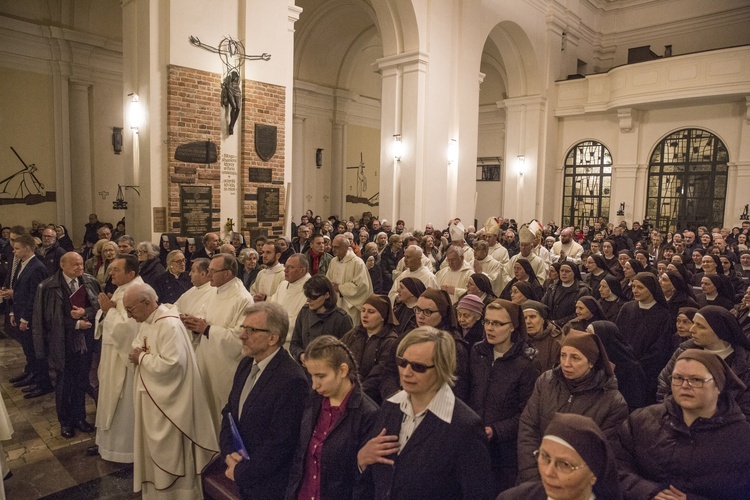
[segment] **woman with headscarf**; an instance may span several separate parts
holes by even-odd
[[[730,394],[735,390],[745,390],[745,385],[725,362],[716,355],[704,350],[688,349],[679,356],[669,379],[672,395],[667,397],[664,402],[634,411],[619,429],[618,438],[613,441],[619,468],[620,483],[627,499],[656,498],[750,499],[750,428],[741,410]]]
[[[741,302],[735,306],[732,312],[737,319],[740,326],[747,337],[750,338],[750,286],[744,294]]]
[[[285,265],[288,258],[295,253],[294,249],[289,238],[283,236],[276,239],[276,243],[281,250],[281,255],[278,260],[281,264]]]
[[[480,417],[485,427],[493,469],[494,490],[496,494],[514,486],[517,474],[517,443],[519,418],[533,390],[535,382],[541,371],[536,359],[536,350],[527,344],[525,324],[522,310],[518,305],[499,298],[487,306],[484,319],[485,339],[472,347],[470,358],[471,382],[469,405]]]
[[[728,310],[734,309],[734,295],[727,284],[721,276],[715,275],[704,274],[701,279],[701,288],[705,297],[705,305],[714,305],[722,307]]]
[[[584,296],[579,299],[575,305],[576,316],[565,324],[562,329],[564,337],[572,330],[585,331],[589,324],[595,321],[601,321],[607,319],[605,314],[601,308],[598,301],[592,296]]]
[[[603,240],[601,245],[602,253],[601,258],[607,265],[610,271],[618,280],[622,280],[624,276],[619,261],[618,256],[615,252],[615,241],[608,239]]]
[[[693,279],[692,286],[701,286],[701,281],[703,276],[719,275],[722,271],[721,262],[718,256],[712,254],[707,252],[701,259],[701,266],[693,275]]]
[[[632,288],[635,300],[624,304],[617,319],[616,323],[622,335],[631,346],[636,357],[640,363],[646,376],[647,390],[647,402],[650,404],[656,401],[656,391],[658,375],[670,357],[672,336],[675,328],[667,303],[656,277],[652,273],[643,272],[635,275],[632,281]]]
[[[139,271],[138,275],[142,278],[145,283],[154,286],[156,277],[165,272],[165,268],[160,261],[158,247],[150,242],[146,241],[138,243],[136,253],[139,264]]]
[[[680,275],[687,286],[689,286],[692,281],[692,273],[687,269],[685,265],[679,262],[673,261],[667,265],[667,270],[676,272]]]
[[[616,434],[618,427],[627,416],[628,412],[627,403],[617,389],[617,382],[605,349],[599,337],[593,334],[573,330],[562,343],[560,365],[544,373],[537,379],[533,393],[521,416],[518,437],[519,482],[540,479],[533,452],[538,449],[548,426],[555,413],[559,412],[580,414],[591,417],[609,439]]]
[[[553,323],[548,321],[549,309],[542,302],[528,300],[522,306],[524,316],[527,335],[527,343],[532,347],[537,350],[537,360],[539,363],[541,371],[544,372],[555,367],[559,363],[561,347],[562,334],[559,328]]]
[[[591,294],[591,290],[581,280],[580,272],[577,266],[572,261],[565,261],[560,263],[559,271],[560,279],[548,289],[541,301],[550,309],[550,318],[557,326],[562,326],[575,317],[575,303],[582,297]]]
[[[357,363],[359,376],[363,391],[377,403],[381,402],[380,390],[383,374],[383,358],[393,348],[398,336],[395,330],[398,323],[393,313],[390,301],[386,295],[372,294],[363,304],[360,315],[360,324],[345,334],[341,340],[351,351],[354,359]]]
[[[485,306],[497,299],[494,293],[490,279],[485,273],[473,273],[467,280],[466,288],[467,292],[462,297],[462,298],[469,294],[475,295],[481,299]]]
[[[583,281],[588,285],[592,292],[592,296],[597,299],[600,299],[599,285],[605,276],[610,273],[609,267],[600,255],[593,254],[587,257],[585,264],[588,273]]]
[[[511,301],[511,289],[514,284],[519,281],[529,284],[533,290],[535,295],[534,300],[539,300],[544,294],[544,290],[540,284],[530,262],[524,258],[519,258],[513,265],[512,271],[514,276],[508,284],[504,288],[499,298]]]
[[[614,371],[618,384],[618,389],[625,399],[630,410],[647,406],[645,387],[646,389],[645,375],[640,364],[634,355],[631,347],[623,337],[615,324],[609,321],[594,321],[587,327],[587,331],[596,335],[601,339],[610,360],[614,366]]]
[[[63,225],[57,225],[55,228],[57,236],[57,241],[60,247],[62,247],[67,252],[74,251],[75,247],[68,233],[67,228]]]
[[[669,377],[680,354],[688,349],[702,349],[717,355],[724,360],[734,372],[746,385],[750,384],[750,341],[745,335],[734,316],[728,311],[718,306],[706,306],[694,314],[691,338],[682,343],[675,351],[671,358],[659,375],[657,397],[658,401],[663,401],[670,392]],[[733,394],[744,413],[750,421],[750,391],[741,391]]]
[[[679,310],[684,307],[690,307],[697,308],[698,306],[693,290],[683,279],[679,273],[674,271],[667,271],[661,275],[659,280],[660,286],[668,304],[673,321],[675,321]]]
[[[475,295],[468,293],[461,298],[456,306],[457,319],[460,329],[460,333],[470,347],[484,339],[484,325],[483,320],[485,304]]]
[[[636,250],[634,254],[636,261],[637,259],[643,268],[644,272],[649,272],[658,277],[658,272],[656,268],[651,264],[651,257],[648,251],[642,250]]]
[[[585,416],[567,413],[556,413],[547,428],[539,448],[534,453],[541,480],[524,483],[499,495],[497,500],[554,500],[559,498],[572,499],[599,499],[620,500],[622,496],[618,479],[616,460],[607,438],[592,419]]]
[[[625,296],[621,287],[620,281],[613,274],[609,274],[604,276],[599,285],[600,300],[599,301],[600,306],[608,321],[615,322],[622,306],[628,300]]]
[[[632,279],[638,274],[644,272],[644,268],[638,260],[634,259],[627,259],[623,265],[623,270],[624,278],[621,282],[621,286],[623,293],[628,301],[633,300],[633,294],[631,289]]]
[[[179,244],[177,239],[177,235],[173,233],[162,233],[159,242],[159,259],[162,265],[166,268],[167,264],[167,257],[170,252],[179,249]]]
[[[367,267],[374,294],[387,294],[392,287],[392,276],[383,269],[381,256],[377,252],[376,245],[370,241],[363,249],[361,257]]]
[[[676,349],[685,341],[692,339],[691,329],[693,325],[694,316],[698,312],[698,308],[694,307],[684,307],[679,309],[675,322],[676,330],[675,334],[673,335],[672,344],[673,348]]]
[[[406,277],[400,281],[394,307],[394,313],[398,322],[397,333],[402,336],[417,327],[416,319],[414,309],[417,303],[418,298],[426,289],[425,285],[419,279],[411,277]]]
[[[168,253],[166,271],[154,279],[153,287],[157,294],[160,303],[165,304],[173,304],[188,290],[193,286],[188,272],[186,272],[186,260],[184,255],[181,250],[174,250]]]
[[[510,297],[510,301],[516,304],[521,305],[525,302],[529,300],[533,300],[535,301],[539,299],[535,293],[531,285],[526,282],[518,281],[512,285],[511,290]]]
[[[418,327],[429,326],[446,331],[451,334],[456,343],[456,379],[453,391],[456,397],[466,402],[469,394],[469,381],[468,344],[463,338],[460,333],[455,311],[452,305],[449,294],[445,291],[430,288],[425,290],[420,296],[414,309],[416,320]]]

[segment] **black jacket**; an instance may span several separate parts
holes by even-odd
[[[48,277],[46,265],[37,256],[32,256],[23,270],[19,275],[13,287],[13,297],[11,300],[11,310],[14,314],[17,326],[21,319],[31,323],[33,314],[37,286]]]
[[[554,321],[556,325],[561,327],[576,316],[575,309],[575,304],[582,296],[591,295],[591,290],[581,281],[574,282],[570,287],[564,287],[559,281],[552,284],[543,297],[542,302],[550,309],[549,320]]]
[[[144,283],[148,284],[154,287],[158,276],[166,271],[164,267],[161,263],[158,256],[141,263],[140,262],[138,275],[143,279]]]
[[[456,398],[451,423],[447,423],[428,411],[422,421],[399,454],[390,456],[396,465],[374,464],[367,467],[362,477],[362,486],[359,497],[378,500],[395,499],[455,500],[460,499],[482,500],[493,497],[489,480],[491,471],[484,430],[480,418],[464,403]],[[369,437],[374,437],[385,427],[387,435],[399,435],[403,418],[399,405],[386,401],[381,408]]]
[[[37,305],[34,309],[33,334],[35,352],[37,359],[47,359],[51,368],[60,371],[64,371],[66,347],[70,348],[70,336],[75,330],[76,320],[71,317],[70,290],[61,269],[44,281],[37,288],[36,297]],[[93,324],[99,305],[97,297],[100,292],[100,285],[94,277],[84,273],[78,280],[79,285],[85,288],[88,301],[85,318]],[[83,336],[89,350],[93,347],[93,328],[77,331]]]
[[[386,355],[394,350],[394,345],[397,340],[397,335],[390,326],[384,325],[381,331],[369,337],[365,329],[360,325],[351,330],[342,337],[342,342],[348,346],[354,356],[358,366],[358,371],[363,391],[373,400],[377,403],[381,402],[380,388],[385,372],[383,361]]]
[[[57,241],[55,243],[46,249],[41,247],[39,249],[43,256],[42,259],[47,267],[48,275],[49,277],[60,269],[59,263],[61,258],[66,252]]]
[[[260,375],[245,401],[241,417],[237,420],[240,396],[253,364],[253,358],[243,358],[236,371],[228,402],[222,411],[222,424],[220,436],[222,458],[235,452],[227,414],[231,413],[237,423],[238,430],[250,458],[242,461],[235,467],[235,481],[243,499],[283,499],[287,488],[291,463],[298,443],[302,413],[310,390],[305,372],[289,355],[287,351],[281,348]]]
[[[474,345],[470,354],[471,387],[469,405],[481,418],[484,426],[492,428],[493,434],[489,447],[497,486],[495,493],[514,486],[517,473],[517,442],[519,418],[528,401],[540,372],[539,364],[535,359],[537,351],[526,343],[525,339],[517,339],[510,350],[494,361],[493,348],[486,340]]]
[[[311,341],[320,336],[325,335],[332,335],[337,338],[341,338],[346,333],[353,328],[351,317],[342,309],[337,306],[321,314],[318,314],[310,310],[306,303],[300,311],[297,317],[290,344],[289,351],[294,359],[298,361]]]
[[[357,465],[357,453],[369,437],[379,407],[356,386],[347,403],[346,409],[325,439],[321,457],[321,499],[352,499],[356,482],[360,475]],[[313,392],[309,397],[303,413],[298,447],[292,464],[286,496],[287,500],[296,500],[298,492],[304,478],[305,461],[308,447],[321,410],[323,397]]]

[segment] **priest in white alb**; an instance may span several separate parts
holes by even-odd
[[[190,273],[190,278],[193,286],[182,295],[175,303],[181,315],[189,315],[199,317],[205,317],[207,304],[210,298],[215,292],[210,283],[210,278],[208,274],[210,259],[204,258],[198,258],[192,262]],[[194,349],[198,346],[201,336],[198,332],[187,331]]]
[[[262,260],[265,267],[258,274],[249,291],[255,302],[265,301],[275,293],[279,285],[284,279],[284,265],[279,262],[282,252],[281,248],[276,244],[272,242],[266,242],[262,248]]]
[[[129,358],[135,367],[135,391],[134,395],[135,417],[134,450],[134,492],[142,492],[143,498],[175,499],[202,499],[201,474],[219,450],[218,442],[194,353],[185,328],[174,305],[158,304],[156,292],[147,284],[131,286],[125,294],[124,303],[130,314],[140,325],[139,332],[131,347]]]
[[[205,316],[182,315],[183,322],[187,329],[201,334],[200,342],[196,350],[196,357],[198,365],[208,397],[208,403],[215,426],[215,432],[218,437],[222,409],[226,405],[236,369],[242,357],[242,344],[240,339],[241,325],[245,317],[244,310],[253,303],[253,299],[241,280],[236,277],[238,265],[234,255],[218,254],[210,261],[208,274],[214,291],[206,305]]]
[[[103,459],[114,462],[125,463],[133,463],[133,443],[134,421],[133,393],[134,369],[128,358],[132,343],[137,334],[138,324],[128,316],[128,312],[123,303],[123,297],[129,287],[143,284],[143,280],[138,276],[138,259],[133,255],[120,253],[108,268],[112,282],[117,288],[110,299],[105,293],[99,295],[100,310],[96,313],[95,338],[101,338],[101,352],[98,370],[99,386],[96,417],[96,446],[89,448],[91,454],[98,452]]]
[[[449,294],[453,304],[457,303],[460,297],[466,293],[466,284],[469,278],[474,272],[473,267],[468,264],[464,259],[463,255],[464,251],[462,247],[451,245],[446,251],[446,258],[447,266],[441,269],[435,276],[438,287]]]
[[[361,308],[367,298],[374,293],[368,269],[364,261],[351,250],[349,241],[342,233],[333,238],[332,247],[334,257],[330,263],[326,276],[333,284],[334,289],[338,295],[338,306],[347,312],[355,325],[360,323]]]
[[[289,318],[289,327],[285,346],[288,350],[290,344],[294,327],[298,315],[303,306],[307,303],[307,299],[304,293],[304,285],[311,277],[309,273],[309,262],[306,254],[297,253],[292,255],[287,259],[284,270],[285,280],[281,282],[275,293],[267,301],[277,303],[286,311]]]

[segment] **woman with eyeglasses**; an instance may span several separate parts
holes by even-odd
[[[357,453],[369,436],[378,408],[377,404],[369,398],[361,388],[356,361],[353,354],[344,343],[329,335],[324,335],[312,341],[305,351],[306,368],[311,377],[313,392],[308,399],[302,416],[299,441],[290,472],[286,496],[288,500],[306,500],[312,498],[346,499],[354,497],[354,489],[360,474],[356,466]]]
[[[539,473],[533,451],[538,449],[548,426],[555,413],[574,413],[591,417],[609,439],[615,435],[618,427],[628,415],[628,405],[618,389],[617,381],[606,351],[600,339],[595,334],[573,330],[563,341],[560,356],[560,365],[543,373],[537,380],[532,394],[520,418],[518,437],[518,447],[519,483],[539,479]]]
[[[336,305],[338,297],[330,280],[324,276],[317,275],[310,278],[303,286],[303,291],[307,301],[298,314],[293,332],[289,350],[292,357],[305,366],[305,350],[312,340],[323,335],[331,335],[339,339],[354,327],[351,318],[346,311]]]
[[[531,500],[585,500],[596,499],[619,500],[622,496],[618,479],[616,459],[606,437],[592,419],[581,415],[562,413],[557,413],[551,420],[538,449],[533,451],[541,480],[524,483],[501,494],[497,500],[514,500],[518,499]]]
[[[669,382],[672,394],[664,402],[634,411],[619,429],[618,438],[613,441],[619,468],[620,483],[626,498],[676,499],[681,498],[750,499],[750,425],[732,396],[734,389],[745,390],[745,385],[718,355],[702,349],[688,349],[677,357]]]
[[[519,418],[533,390],[536,380],[541,372],[539,364],[536,360],[537,351],[528,344],[524,316],[520,306],[506,300],[499,299],[486,306],[484,321],[485,339],[472,347],[470,357],[471,385],[469,405],[480,417],[484,425],[491,458],[493,473],[491,477],[495,495],[515,485],[518,470],[516,453]]]
[[[157,294],[160,304],[174,304],[192,285],[189,274],[186,270],[186,258],[181,250],[173,250],[166,256],[167,270],[163,273],[155,278],[153,287]]]
[[[456,362],[455,341],[448,332],[429,327],[419,327],[406,335],[399,343],[396,354],[400,384],[404,389],[389,397],[381,406],[370,434],[370,438],[357,454],[357,465],[362,472],[360,488],[369,496],[378,499],[390,498],[459,499],[483,500],[494,498],[490,483],[491,471],[484,430],[480,418],[450,390],[455,380]]]
[[[159,248],[150,242],[144,241],[137,245],[136,255],[139,262],[139,275],[143,280],[147,284],[154,286],[157,275],[158,276],[166,271],[159,258]]]
[[[671,392],[669,382],[669,377],[679,356],[687,349],[702,349],[715,354],[724,360],[734,372],[746,385],[750,384],[750,340],[745,335],[733,314],[718,306],[706,306],[694,313],[690,331],[691,337],[684,342],[677,348],[669,361],[661,372],[658,379],[657,400],[662,403]],[[734,391],[733,395],[750,421],[750,391]]]

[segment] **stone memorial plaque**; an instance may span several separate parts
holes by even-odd
[[[277,127],[275,126],[256,123],[254,131],[255,145],[256,152],[263,161],[268,161],[275,155],[277,144]]]
[[[175,160],[188,163],[208,164],[217,162],[218,157],[216,144],[210,141],[197,141],[177,146],[175,153]]]
[[[162,233],[168,232],[167,227],[167,207],[153,207],[153,232]]]
[[[180,185],[180,205],[181,227],[181,235],[185,236],[192,235],[202,235],[212,230],[212,187],[203,185]]]
[[[280,201],[280,192],[279,188],[265,188],[259,187],[257,195],[257,217],[259,222],[274,222],[279,220],[280,209],[279,205]]]
[[[249,182],[268,183],[272,183],[272,169],[268,168],[249,168]]]

